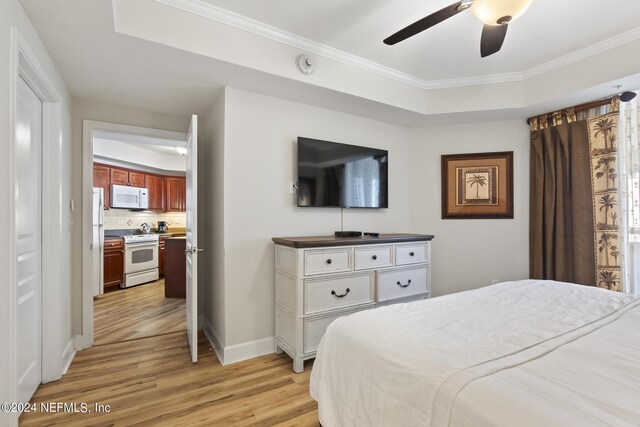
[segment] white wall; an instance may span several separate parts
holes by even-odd
[[[296,138],[301,136],[380,148],[389,150],[389,209],[375,210],[345,210],[345,229],[350,229],[386,232],[410,232],[411,228],[409,223],[411,154],[408,129],[360,117],[253,93],[228,88],[226,93],[224,162],[225,344],[229,346],[274,337],[274,246],[270,238],[277,236],[326,235],[340,229],[340,210],[332,208],[297,208],[294,196],[288,193],[289,182],[296,180]]]
[[[199,213],[198,218],[199,222],[198,229],[199,246],[205,250],[199,255],[198,280],[203,290],[200,300],[203,304],[204,329],[207,334],[215,343],[219,350],[225,346],[225,292],[224,219],[224,181],[225,89],[223,89],[214,100],[208,112],[203,116],[204,122],[200,127],[198,152],[199,180],[198,195]]]
[[[432,243],[432,288],[434,296],[473,289],[491,284],[492,278],[502,281],[528,278],[528,266],[529,176],[529,129],[524,120],[501,121],[420,128],[411,130],[411,194],[411,231],[419,233],[428,233],[436,236]],[[514,151],[514,219],[460,220],[441,220],[441,154],[489,152],[494,151]]]
[[[83,120],[91,120],[166,130],[184,132],[188,130],[190,117],[157,113],[150,111],[78,99],[74,98],[72,104],[72,160],[71,175],[73,184],[72,192],[76,207],[82,207],[82,186]],[[75,224],[72,237],[72,326],[74,335],[82,334],[82,290],[81,286],[82,270],[82,214],[81,209],[77,208],[74,213],[73,220]]]
[[[60,284],[59,293],[62,303],[60,309],[61,317],[56,317],[55,329],[66,342],[71,339],[70,310],[70,290],[68,285],[70,273],[69,207],[70,193],[70,176],[67,172],[70,168],[70,99],[66,86],[22,8],[17,0],[0,0],[0,64],[0,100],[0,132],[3,142],[0,146],[0,169],[4,171],[0,179],[0,200],[5,201],[0,209],[0,222],[6,225],[10,222],[11,208],[8,202],[14,195],[8,173],[12,168],[8,142],[13,131],[10,122],[10,62],[10,33],[12,25],[16,27],[51,80],[55,89],[62,98],[61,107],[61,131],[59,146],[54,148],[52,158],[48,159],[50,169],[61,175],[58,190],[59,197],[53,201],[60,205],[60,213],[57,219],[63,226],[60,236],[59,267],[58,271]],[[0,293],[5,296],[0,303],[0,341],[3,349],[0,353],[0,401],[9,402],[16,398],[10,395],[11,369],[9,345],[10,339],[9,307],[16,302],[8,298],[10,286],[15,286],[9,280],[11,239],[4,239],[0,249],[0,269],[4,274],[0,284]],[[10,425],[10,414],[0,411],[0,425]]]
[[[174,152],[173,154],[169,153],[162,153],[145,148],[142,143],[134,144],[107,139],[94,138],[94,161],[101,162],[108,163],[113,160],[123,162],[127,164],[134,164],[148,167],[156,170],[176,172],[186,172],[186,158]],[[104,162],[103,159],[108,160]]]

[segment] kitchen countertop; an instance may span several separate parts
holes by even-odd
[[[183,228],[176,228],[166,233],[159,233],[157,230],[153,229],[148,233],[144,233],[139,229],[112,229],[104,231],[104,235],[105,239],[115,239],[131,235],[154,234],[158,234],[161,236],[165,236],[184,235],[187,231]]]

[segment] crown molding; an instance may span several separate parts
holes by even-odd
[[[636,40],[640,38],[640,27],[634,29],[561,57],[521,72],[503,73],[436,80],[425,80],[349,53],[333,48],[241,15],[199,0],[152,0],[155,2],[216,21],[308,52],[341,62],[359,69],[388,78],[408,85],[427,90],[474,86],[514,82],[520,82],[560,68]]]
[[[634,41],[640,39],[640,27],[639,27],[602,41],[548,62],[533,67],[523,72],[523,81],[563,67],[590,57],[621,46]]]
[[[305,51],[332,59],[360,69],[416,87],[424,89],[429,88],[429,82],[411,75],[328,46],[322,44],[249,18],[198,0],[154,0],[155,2],[194,14],[262,36]]]
[[[477,86],[482,85],[504,83],[515,82],[519,82],[523,80],[523,73],[519,72],[515,72],[511,73],[499,73],[486,75],[472,76],[459,78],[425,81],[426,85],[425,89],[443,89],[459,87]]]

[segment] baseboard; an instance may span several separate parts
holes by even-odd
[[[265,355],[274,353],[275,339],[274,337],[265,338],[234,345],[224,347],[224,361],[223,365],[226,365],[246,360]]]
[[[225,366],[231,364],[261,356],[274,353],[275,345],[275,338],[271,337],[229,346],[222,346],[221,342],[208,319],[203,317],[202,320],[204,333],[213,349],[221,365]]]
[[[77,335],[72,337],[67,344],[63,353],[62,364],[62,375],[66,374],[76,354],[78,347],[82,342],[82,336]]]
[[[220,341],[211,324],[206,317],[202,316],[202,327],[203,331],[216,355],[220,363],[220,364],[224,366],[224,351]]]
[[[81,350],[85,347],[83,347],[84,340],[83,335],[75,335],[74,337],[73,335],[73,340],[76,352],[77,351]]]

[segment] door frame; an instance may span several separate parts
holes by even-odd
[[[83,120],[83,163],[82,168],[83,172],[82,203],[82,348],[88,348],[93,345],[94,337],[93,276],[93,260],[91,247],[92,241],[92,200],[93,178],[93,136],[95,131],[102,131],[132,134],[151,137],[186,141],[187,133],[145,127],[90,120]]]
[[[43,104],[42,119],[41,212],[43,220],[47,218],[47,225],[42,227],[41,256],[42,278],[41,282],[42,344],[42,383],[59,379],[73,356],[73,342],[70,338],[71,313],[63,313],[63,296],[72,292],[69,282],[70,266],[63,268],[60,257],[61,244],[70,244],[66,201],[61,200],[64,193],[63,165],[64,159],[63,141],[70,136],[63,131],[63,121],[70,120],[67,102],[56,90],[52,80],[16,27],[11,27],[10,66],[10,116],[9,155],[12,160],[15,156],[15,132],[17,120],[17,86],[20,78],[24,79]],[[17,310],[14,304],[17,294],[15,286],[17,254],[15,245],[16,234],[15,200],[12,196],[9,200],[9,235],[10,239],[9,264],[9,364],[11,372],[9,391],[13,401],[17,401]],[[9,170],[10,188],[15,188],[16,178],[15,163],[11,160]],[[17,424],[17,416],[10,421]],[[62,258],[70,262],[70,258]]]

